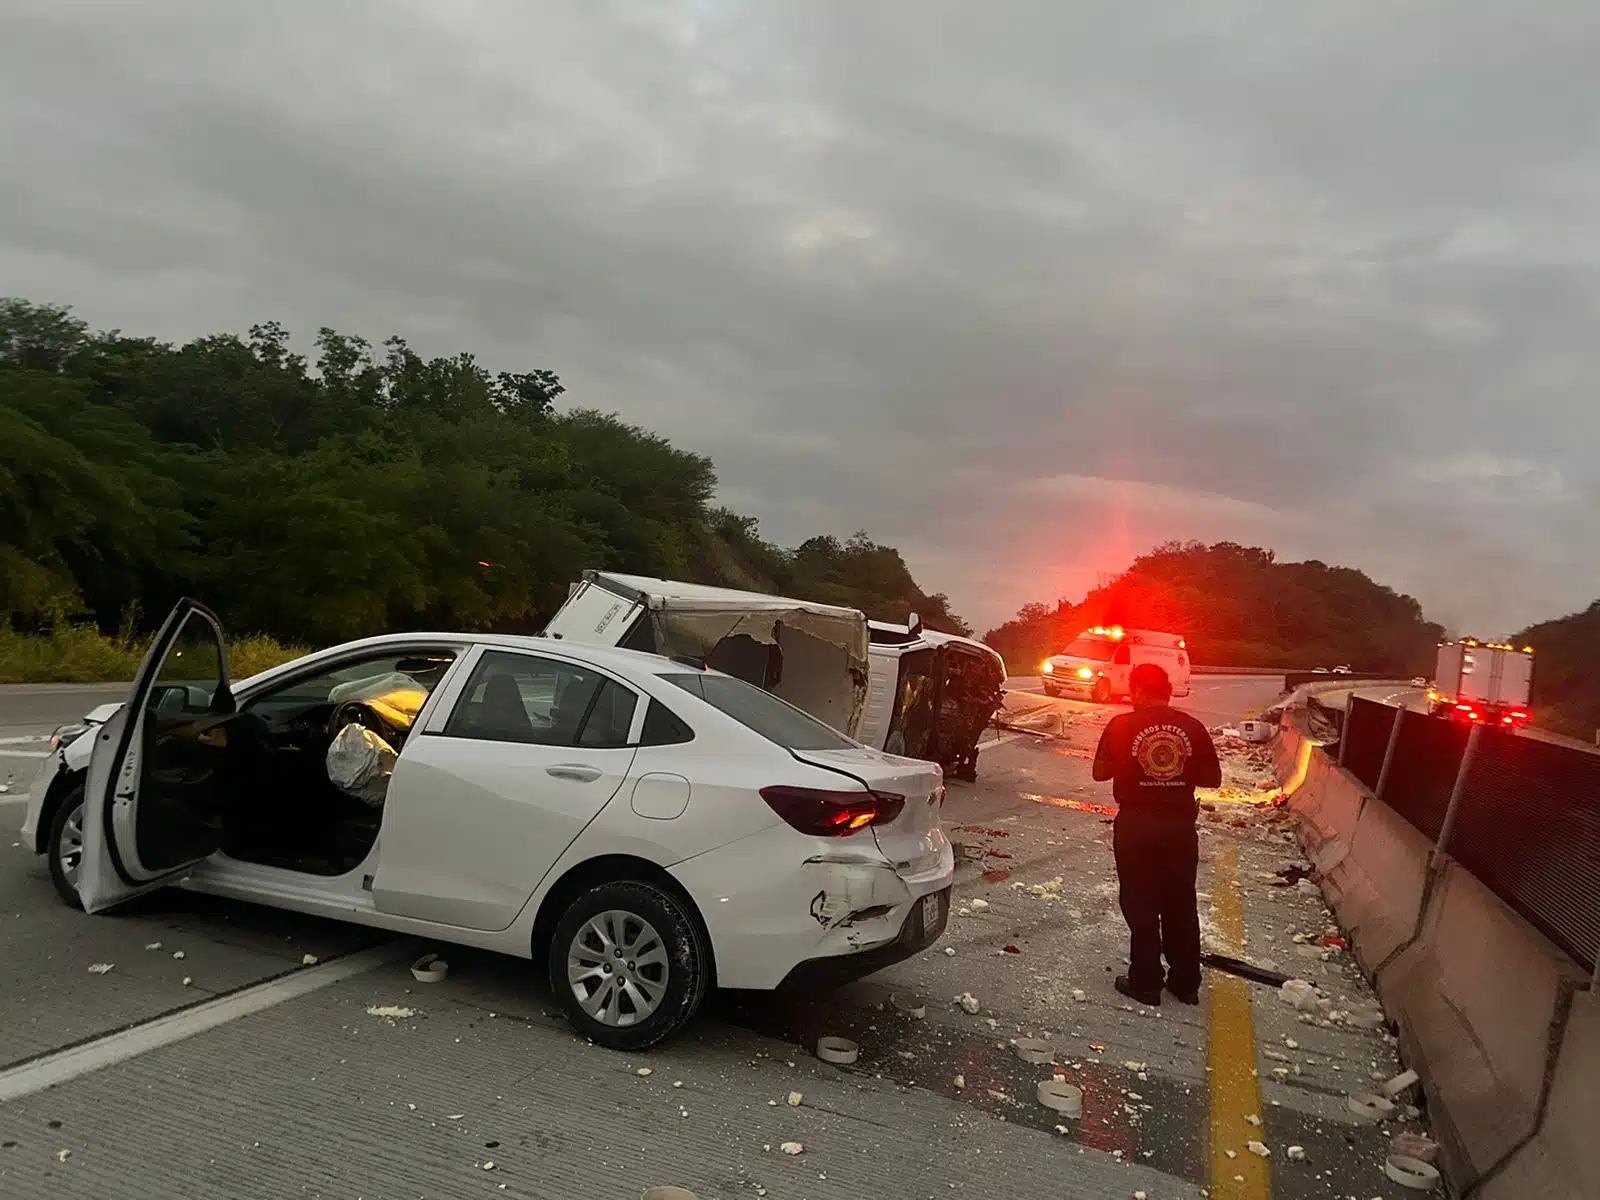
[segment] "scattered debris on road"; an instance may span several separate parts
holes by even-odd
[[[855,1063],[859,1055],[859,1046],[853,1041],[837,1036],[825,1036],[818,1040],[816,1051],[817,1057],[822,1061],[835,1065],[849,1065]]]
[[[114,968],[114,964],[110,963],[97,963],[90,965],[87,969],[88,973],[103,975],[111,972]]]
[[[412,1018],[416,1015],[414,1009],[407,1007],[395,1005],[368,1006],[365,1011],[368,1015],[392,1021]]]
[[[785,1154],[792,1156],[796,1156],[802,1154],[805,1148],[802,1143],[791,1141],[787,1141],[780,1144],[780,1150]]]

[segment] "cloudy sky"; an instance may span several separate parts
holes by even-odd
[[[177,339],[275,318],[308,335],[324,323],[377,340],[398,331],[425,354],[470,350],[493,369],[555,368],[575,403],[617,411],[716,459],[725,504],[757,516],[777,541],[865,527],[982,628],[1029,600],[1074,596],[1151,544],[1173,538],[1230,539],[1363,568],[1453,627],[1490,636],[1581,607],[1600,594],[1600,7],[1587,0],[1337,0],[1285,6],[1280,0],[1036,0],[852,0],[8,0],[0,9],[0,293],[73,304],[90,323]]]

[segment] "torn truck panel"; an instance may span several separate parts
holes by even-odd
[[[693,658],[768,690],[849,736],[855,733],[867,695],[869,638],[866,617],[858,610],[757,593],[590,570],[545,629],[547,636]]]
[[[870,679],[858,741],[889,753],[938,762],[948,777],[975,780],[978,741],[1001,705],[1006,668],[1002,657],[976,640],[925,629],[914,621],[905,626],[870,621]]]

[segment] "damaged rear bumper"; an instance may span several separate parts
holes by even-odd
[[[818,991],[838,987],[913,956],[933,945],[943,933],[948,923],[950,904],[950,889],[946,887],[913,905],[894,941],[870,950],[805,960],[797,964],[780,983],[777,990],[783,992]],[[929,914],[930,905],[937,911]]]
[[[943,931],[954,870],[950,843],[941,834],[926,859],[896,870],[868,835],[849,839],[808,839],[781,825],[677,864],[670,869],[699,907],[712,943],[719,987],[769,991],[786,982],[803,963],[840,959],[833,971],[841,978],[857,977],[917,952]],[[924,897],[939,895],[938,915],[923,910]]]

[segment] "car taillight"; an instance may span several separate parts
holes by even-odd
[[[769,807],[790,826],[803,833],[814,836],[835,837],[845,836],[868,826],[888,824],[904,809],[904,796],[885,792],[837,791],[787,786],[770,786],[760,790],[760,794]]]

